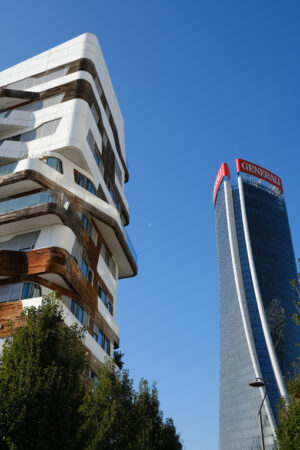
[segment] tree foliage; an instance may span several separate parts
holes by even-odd
[[[85,349],[82,343],[82,331],[76,327],[64,327],[61,307],[54,297],[49,296],[38,309],[33,307],[24,310],[22,315],[25,320],[26,325],[18,328],[11,338],[7,339],[4,345],[0,367],[0,434],[2,438],[1,448],[18,450],[37,449],[42,450],[74,448],[73,441],[78,425],[79,416],[76,412],[81,404],[84,391],[83,379],[81,375],[84,369],[85,359]]]
[[[278,445],[280,450],[296,450],[300,449],[300,373],[298,371],[297,365],[295,363],[295,377],[287,382],[287,386],[289,397],[289,403],[282,399],[281,400],[278,410],[279,425],[277,429],[277,435]],[[296,324],[300,326],[300,301],[294,301],[297,311],[293,315],[293,319]],[[300,274],[298,274],[298,279],[293,280],[291,283],[300,300]],[[300,343],[295,344],[300,346]],[[299,258],[297,262],[300,262]]]
[[[133,383],[127,370],[117,370],[116,361],[122,369],[122,354],[118,353],[114,360],[108,359],[106,364],[99,366],[98,382],[93,385],[83,376],[86,365],[86,350],[82,342],[84,335],[82,327],[68,327],[64,324],[62,308],[53,294],[43,299],[40,308],[31,307],[23,311],[22,316],[23,326],[16,329],[12,326],[12,337],[7,339],[4,345],[0,365],[0,450],[61,450],[182,450],[182,445],[171,418],[164,421],[159,406],[158,394],[155,384],[150,388],[146,380],[141,381],[138,391],[134,390]]]
[[[97,387],[87,394],[85,401],[80,409],[84,419],[83,424],[79,433],[79,438],[82,443],[87,443],[84,450],[182,450],[182,445],[172,420],[168,418],[164,423],[162,413],[159,407],[158,393],[155,384],[150,388],[147,381],[142,378],[137,393],[133,387],[133,382],[127,370],[116,371],[113,361],[109,361],[99,368]]]

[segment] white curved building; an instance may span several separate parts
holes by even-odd
[[[126,162],[123,119],[97,38],[87,33],[10,68],[0,73],[0,337],[4,338],[9,334],[8,321],[18,319],[23,306],[40,304],[42,295],[54,290],[63,303],[67,324],[78,321],[88,328],[86,343],[90,356],[91,369],[119,346],[119,328],[115,320],[118,279],[137,275],[137,258],[126,229],[129,222],[129,206],[123,189],[129,177]]]

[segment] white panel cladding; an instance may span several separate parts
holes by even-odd
[[[279,364],[273,343],[262,299],[259,285],[257,277],[255,264],[253,255],[250,235],[248,225],[244,194],[242,178],[238,176],[238,181],[242,218],[243,226],[248,258],[252,281],[259,313],[263,331],[266,343],[272,366],[279,391],[282,397],[288,400],[288,395]]]
[[[102,246],[97,266],[97,271],[104,282],[105,283],[115,299],[117,292],[118,269],[116,265],[116,278],[114,278],[106,263],[104,259],[103,250],[103,246]]]
[[[244,285],[239,254],[239,250],[236,229],[231,185],[229,181],[224,181],[225,200],[226,208],[226,214],[230,247],[232,263],[234,274],[236,288],[243,325],[245,334],[252,363],[256,378],[262,378],[262,376],[259,365],[250,321]],[[264,408],[266,411],[267,416],[272,429],[272,434],[275,440],[276,432],[276,427],[275,422],[268,399],[266,397],[264,404]],[[262,399],[264,398],[265,391],[264,388],[259,388]]]
[[[91,352],[98,361],[103,362],[109,358],[108,356],[98,343],[94,340],[92,336],[87,332],[85,335],[84,344]],[[80,323],[67,307],[64,303],[61,303],[63,311],[64,321],[68,327],[76,324],[81,327],[83,326]],[[42,297],[32,299],[22,300],[22,308],[33,306],[37,308],[41,305],[42,301]],[[0,344],[1,346],[1,341]]]
[[[87,135],[90,129],[95,139],[100,153],[102,153],[102,138],[96,124],[89,106],[84,100],[78,99],[73,100],[44,109],[30,113],[33,117],[31,125],[22,131],[22,134],[37,128],[47,123],[61,118],[55,133],[48,136],[35,139],[25,143],[17,141],[5,141],[0,146],[0,157],[10,156],[17,159],[26,157],[28,155],[32,157],[37,157],[44,156],[50,152],[56,151],[61,154],[65,153],[67,158],[72,160],[76,167],[80,171],[85,170],[88,176],[96,187],[100,184],[110,204],[115,206],[100,170],[97,164],[87,141]],[[125,207],[128,212],[129,206],[124,194],[124,189],[120,185],[119,189]],[[120,167],[122,167],[117,151],[115,149],[115,156]],[[5,138],[16,135],[20,133],[12,133]],[[12,148],[17,149],[12,153]],[[71,177],[74,179],[73,172]]]
[[[24,248],[31,248],[35,249],[53,247],[59,247],[65,249],[71,254],[76,237],[72,230],[66,226],[61,224],[54,224],[56,225],[46,226],[38,230],[27,233],[20,233],[16,235],[2,235],[0,238],[0,250],[21,250]]]
[[[105,305],[104,305],[102,301],[98,296],[98,310],[102,317],[104,317],[104,318],[108,324],[119,338],[120,335],[120,329],[118,325],[115,320],[109,312]]]
[[[53,225],[49,227],[42,228],[38,239],[35,246],[36,250],[37,248],[58,247],[64,249],[70,253],[71,255],[76,237],[71,229],[64,225],[56,224],[58,225]]]
[[[89,32],[75,38],[41,54],[29,59],[6,70],[0,73],[0,86],[6,85],[15,81],[17,81],[70,62],[80,58],[88,58],[94,62],[97,71],[116,125],[120,139],[121,149],[125,159],[124,130],[124,125],[122,116],[108,72],[100,47],[97,37]],[[65,76],[53,81],[57,81],[60,85],[65,81]],[[39,85],[40,88],[45,86]]]

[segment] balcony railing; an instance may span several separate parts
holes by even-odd
[[[0,166],[0,176],[8,175],[9,174],[13,173],[18,163],[17,161],[13,163],[12,163],[2,166]]]
[[[136,263],[137,263],[137,254],[134,248],[130,238],[125,227],[122,224],[122,228],[123,234],[124,236],[128,246]]]
[[[9,111],[4,111],[0,113],[0,118],[5,118],[9,116],[12,111],[13,110],[7,110]]]
[[[49,191],[45,191],[38,193],[26,196],[13,199],[7,200],[0,202],[0,214],[5,214],[14,211],[20,210],[26,208],[43,204],[48,203],[54,203],[58,204],[63,205],[69,201],[66,195],[59,193],[55,191]]]

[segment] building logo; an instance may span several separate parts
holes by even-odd
[[[264,180],[272,184],[278,188],[283,192],[283,188],[281,178],[269,171],[263,168],[262,167],[241,159],[236,159],[236,164],[237,172],[243,172],[254,176]]]
[[[222,163],[218,172],[216,178],[214,186],[213,195],[213,199],[214,205],[216,199],[217,193],[224,176],[228,176],[226,177],[230,178],[230,171],[228,166],[227,163]]]

